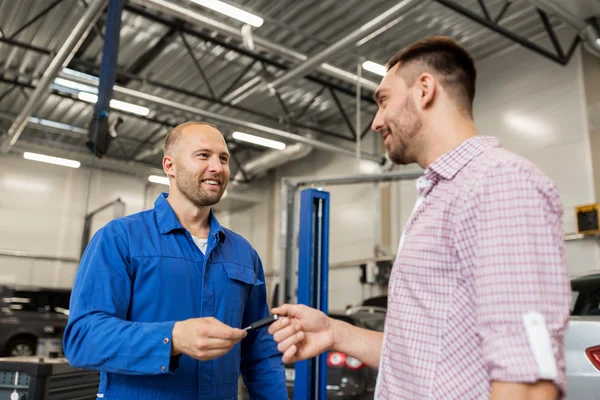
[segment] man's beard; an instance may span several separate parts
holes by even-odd
[[[414,153],[414,149],[410,149],[410,144],[414,144],[414,137],[418,134],[422,127],[422,121],[414,104],[407,98],[402,107],[397,112],[398,118],[395,120],[396,124],[391,131],[391,143],[388,151],[390,160],[395,163],[401,165],[409,164],[416,161],[413,155],[406,154],[410,150]],[[386,129],[390,130],[389,125]]]
[[[175,181],[180,192],[197,207],[208,207],[218,203],[220,200],[226,188],[226,184],[222,176],[211,177],[221,182],[218,192],[208,191],[203,188],[201,180],[180,167]]]

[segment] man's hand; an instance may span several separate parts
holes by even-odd
[[[212,317],[198,318],[181,321],[175,323],[172,334],[172,348],[171,355],[185,354],[195,359],[206,361],[220,357],[224,355],[232,349],[234,345],[241,341],[247,335],[246,331],[240,329],[232,328]]]
[[[303,305],[287,305],[287,304],[272,310],[272,314],[277,314],[284,317],[272,324],[269,328],[269,333],[273,335],[275,341],[278,342],[278,349],[283,355],[283,359],[284,363],[290,363],[311,358],[333,348],[335,341],[335,335],[332,326],[334,322],[322,312]]]

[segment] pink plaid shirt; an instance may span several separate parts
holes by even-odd
[[[388,309],[376,395],[377,400],[489,399],[491,381],[534,382],[540,379],[550,379],[557,383],[564,393],[566,389],[563,337],[567,328],[571,296],[565,261],[561,203],[556,188],[532,163],[503,149],[494,137],[475,136],[436,160],[417,182],[420,198],[407,225],[389,282]],[[525,324],[533,316],[536,321]]]

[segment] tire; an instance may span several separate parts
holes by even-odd
[[[30,337],[17,337],[10,340],[6,347],[5,353],[8,357],[17,356],[28,356],[35,355],[36,349],[37,344],[35,339]]]

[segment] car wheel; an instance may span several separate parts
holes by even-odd
[[[36,341],[30,338],[22,337],[20,338],[16,338],[10,341],[7,346],[6,350],[6,354],[13,357],[20,356],[30,356],[35,354],[36,348]]]

